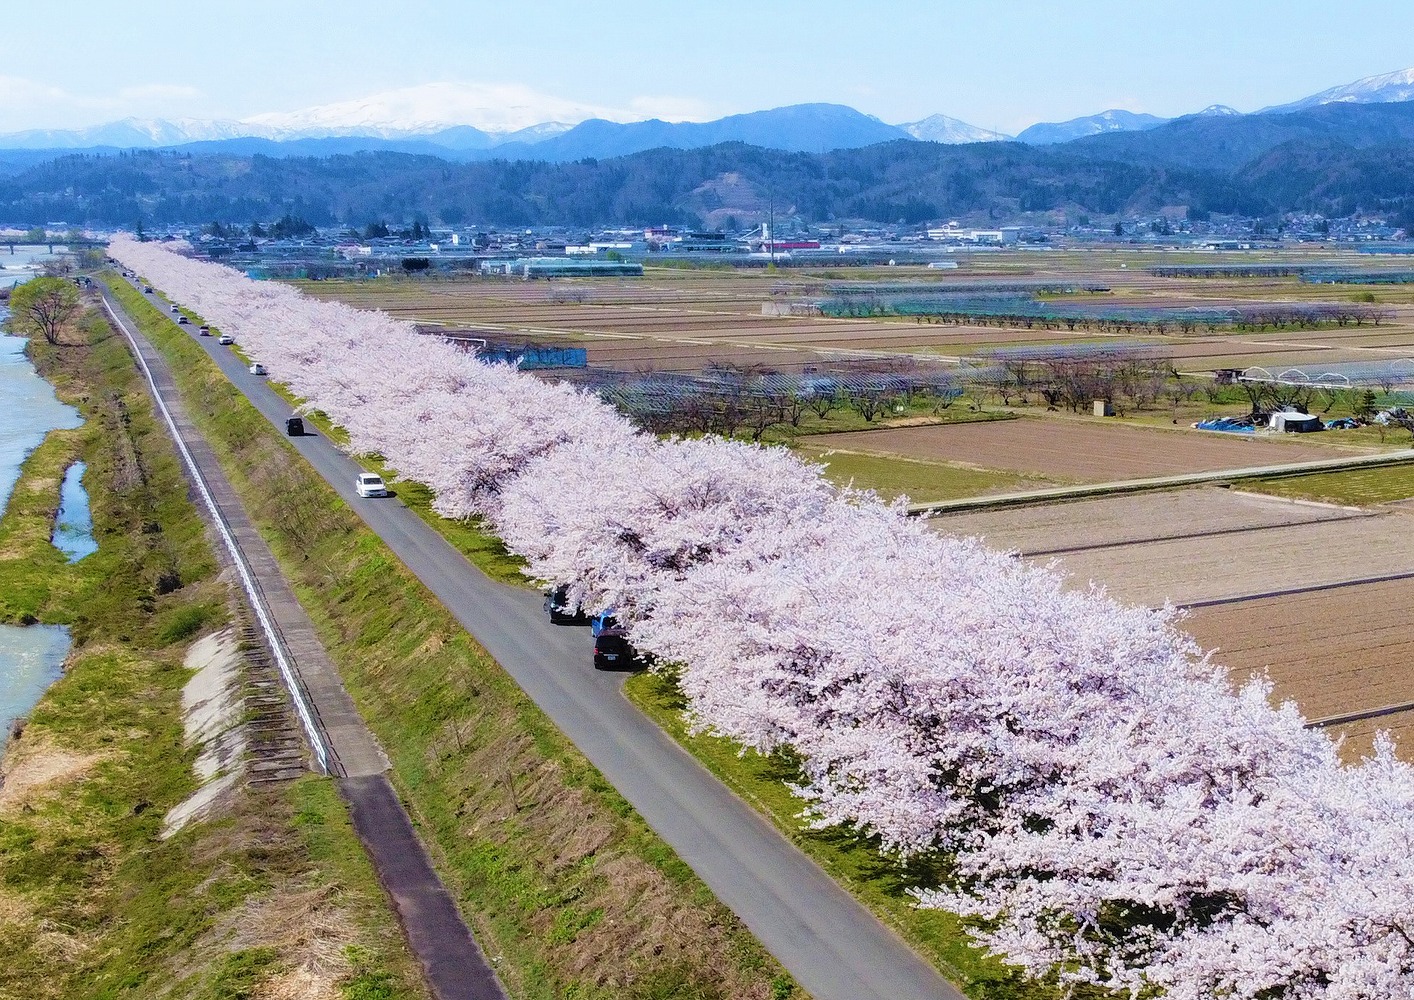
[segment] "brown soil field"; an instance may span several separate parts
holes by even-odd
[[[1347,581],[1414,570],[1414,511],[1398,507],[1362,511],[1287,502],[1215,487],[1011,510],[948,515],[929,522],[939,531],[982,536],[993,546],[1018,551],[1038,563],[1054,562],[1078,588],[1095,581],[1124,603],[1157,606],[1169,600],[1179,604],[1311,587],[1322,589],[1191,609],[1181,625],[1241,682],[1256,671],[1270,674],[1277,699],[1294,699],[1309,718],[1331,717],[1414,699],[1414,633],[1405,610],[1414,596],[1414,580],[1332,586]],[[1367,752],[1376,729],[1414,734],[1414,712],[1342,726],[1348,759]],[[1414,742],[1404,742],[1402,755],[1414,758]]]
[[[1254,365],[1319,367],[1335,363],[1414,355],[1414,308],[1399,306],[1393,323],[1335,330],[1113,335],[1094,332],[934,324],[891,318],[762,317],[762,304],[816,296],[839,280],[822,274],[652,270],[643,278],[532,282],[478,279],[304,283],[307,292],[413,320],[543,341],[556,337],[573,338],[590,348],[590,364],[629,368],[689,369],[716,362],[789,366],[804,364],[842,352],[882,355],[906,351],[955,360],[1005,346],[1103,342],[1153,343],[1158,354],[1191,371]],[[964,259],[965,271],[942,273],[901,268],[876,271],[868,279],[922,282],[942,290],[987,279],[1072,280],[1081,277],[1113,288],[1106,302],[1147,305],[1204,306],[1241,304],[1257,299],[1296,301],[1345,296],[1350,289],[1300,285],[1293,279],[1170,279],[1119,269],[1110,256],[1059,253],[1020,260]],[[1131,253],[1135,266],[1170,263],[1170,259]],[[585,301],[565,301],[569,290]],[[1322,261],[1344,260],[1327,252]]]
[[[1075,554],[1083,551],[1199,536],[1228,537],[1264,528],[1307,524],[1361,516],[1360,512],[1312,504],[1295,504],[1279,499],[1215,487],[1202,487],[1179,490],[1109,497],[1060,504],[943,514],[928,521],[935,530],[950,534],[982,537],[992,546],[1031,557]]]
[[[1181,605],[1311,587],[1323,587],[1414,569],[1414,511],[1394,507],[1363,511],[1303,503],[1215,488],[1203,488],[1008,510],[947,515],[929,522],[939,532],[982,536],[991,546],[1014,551],[1038,563],[1054,562],[1077,588],[1094,582],[1125,603],[1157,607],[1169,602]]]
[[[1060,556],[1063,567],[1080,586],[1093,579],[1127,602],[1158,606],[1167,601],[1184,604],[1307,587],[1325,586],[1414,569],[1414,520],[1404,514],[1385,514],[1246,528],[1231,534],[1181,537],[1066,553]]]
[[[1216,660],[1233,670],[1234,680],[1265,670],[1274,682],[1276,699],[1294,699],[1308,718],[1330,717],[1414,700],[1414,630],[1410,629],[1407,610],[1414,598],[1414,580],[1400,580],[1199,609],[1182,624],[1206,649],[1217,649]],[[1350,738],[1349,753],[1357,755],[1366,751],[1375,730],[1398,728],[1408,734],[1414,722],[1409,712],[1345,726]],[[1401,756],[1410,757],[1414,744],[1404,741]]]
[[[833,434],[824,439],[801,439],[815,445],[928,460],[959,462],[1068,480],[1108,481],[1306,461],[1332,457],[1332,449],[1275,438],[1268,440],[1187,430],[1170,431],[1069,419],[1022,418],[1017,420]]]

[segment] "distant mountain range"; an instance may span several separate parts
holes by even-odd
[[[941,145],[907,136],[852,149],[787,151],[739,142],[656,148],[611,158],[581,157],[560,162],[493,160],[470,161],[391,150],[361,150],[333,155],[258,157],[217,147],[273,141],[242,139],[206,143],[207,156],[147,150],[57,156],[0,152],[0,222],[28,224],[62,222],[108,226],[268,222],[289,214],[320,226],[345,225],[361,230],[370,223],[501,226],[559,225],[581,227],[669,224],[737,229],[760,223],[771,209],[783,224],[830,228],[849,220],[916,225],[955,218],[987,229],[1006,224],[1065,225],[1156,217],[1201,220],[1217,214],[1277,219],[1289,213],[1377,217],[1414,232],[1414,102],[1375,104],[1339,102],[1290,112],[1242,115],[1216,109],[1135,131],[1106,131],[1062,143],[1032,145],[1011,141]],[[895,128],[839,108],[827,114],[882,135]],[[809,146],[816,114],[787,108],[804,123],[789,141]],[[284,146],[354,143],[354,139],[300,139]],[[663,125],[648,125],[638,140],[661,143]],[[765,111],[749,127],[792,118]],[[542,143],[563,142],[574,130]]]
[[[52,150],[176,149],[196,153],[320,156],[363,151],[406,152],[466,161],[488,159],[565,161],[622,156],[653,148],[697,148],[735,141],[785,151],[820,152],[904,139],[952,145],[1009,140],[1013,137],[940,114],[895,126],[840,104],[804,104],[701,122],[615,121],[593,115],[593,107],[566,103],[561,110],[578,124],[555,121],[512,127],[505,123],[525,120],[524,110],[491,106],[497,100],[514,101],[516,94],[501,95],[493,88],[430,84],[290,113],[258,115],[244,120],[148,120],[133,118],[78,130],[34,130],[0,135],[0,152]],[[1065,121],[1033,124],[1014,138],[1028,145],[1055,145],[1102,135],[1144,132],[1175,121],[1238,115],[1233,109],[1217,105],[1196,114],[1173,120],[1117,109]],[[1414,101],[1414,69],[1367,78],[1255,113],[1266,117],[1333,105]]]
[[[1329,218],[1378,215],[1414,232],[1414,101],[1392,101],[1410,88],[1412,73],[1383,76],[1325,92],[1328,97],[1245,115],[1220,105],[1169,121],[1118,111],[1032,127],[1015,141],[940,115],[896,126],[838,104],[800,105],[698,123],[586,121],[494,131],[461,124],[411,136],[383,126],[362,106],[349,113],[383,134],[294,136],[306,122],[265,122],[265,136],[233,136],[214,125],[203,140],[157,149],[125,149],[115,145],[60,150],[0,149],[0,222],[112,225],[269,221],[289,213],[318,225],[427,222],[446,225],[635,225],[667,222],[729,228],[759,223],[773,204],[778,218],[831,227],[840,219],[912,224],[957,218],[990,228],[1008,221],[1046,225],[1140,216],[1201,219],[1212,214],[1263,217],[1312,212]],[[152,123],[117,123],[115,133],[92,129],[77,142],[145,135],[150,143],[177,137]]]
[[[1112,109],[1094,115],[1077,118],[1058,123],[1039,123],[1031,126],[1017,135],[1018,141],[1032,145],[1050,145],[1111,131],[1142,131],[1163,124],[1170,119],[1116,109]]]

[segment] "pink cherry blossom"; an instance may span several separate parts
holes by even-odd
[[[1124,607],[1100,592],[1067,590],[1059,576],[965,539],[941,537],[871,494],[839,489],[788,452],[713,438],[660,440],[641,433],[593,395],[478,360],[387,315],[325,302],[145,243],[115,239],[111,254],[240,343],[296,393],[348,431],[351,451],[381,454],[401,477],[428,484],[444,517],[485,517],[538,580],[564,584],[590,610],[616,609],[639,647],[677,670],[692,724],[765,752],[787,747],[800,759],[805,822],[857,828],[893,857],[937,857],[948,878],[916,888],[917,902],[977,918],[977,940],[1031,973],[1179,1000],[1377,1000],[1414,996],[1414,778],[1384,739],[1360,765],[1342,766],[1333,745],[1259,679],[1238,687],[1179,630],[1174,614]]]

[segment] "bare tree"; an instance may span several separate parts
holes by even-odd
[[[63,330],[79,312],[81,306],[77,288],[71,280],[57,277],[39,277],[17,286],[10,294],[9,307],[12,314],[8,322],[12,329],[24,334],[40,335],[51,345],[59,344]]]

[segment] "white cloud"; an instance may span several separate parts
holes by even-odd
[[[0,130],[31,128],[67,128],[84,127],[135,114],[154,114],[153,103],[170,106],[174,102],[186,102],[201,96],[201,91],[191,86],[155,83],[131,86],[100,95],[75,93],[54,85],[21,77],[0,74]],[[170,107],[160,107],[156,113],[170,113]]]
[[[120,104],[140,101],[161,100],[192,100],[202,96],[202,92],[197,88],[186,85],[162,84],[148,84],[126,87],[118,91],[115,102]]]
[[[391,135],[421,132],[454,125],[471,125],[489,132],[508,132],[551,121],[572,125],[593,117],[626,122],[657,118],[672,121],[707,121],[727,112],[700,99],[670,95],[640,95],[609,103],[581,101],[546,93],[524,84],[445,81],[383,91],[368,96],[285,112],[271,112],[244,117],[241,121],[254,132],[275,136],[292,130],[341,132],[354,131]],[[61,87],[21,77],[0,75],[0,133],[28,128],[65,129],[84,128],[125,118],[174,120],[205,94],[193,86],[157,82],[132,85],[98,95],[75,93]]]
[[[636,97],[619,107],[571,100],[548,94],[518,83],[464,83],[447,81],[390,90],[361,98],[287,112],[259,114],[242,119],[247,123],[276,129],[357,128],[387,131],[423,130],[435,126],[470,125],[488,131],[511,131],[546,122],[573,124],[593,117],[628,122],[657,116],[671,120],[705,120],[715,116],[706,105],[693,99],[669,97]]]

